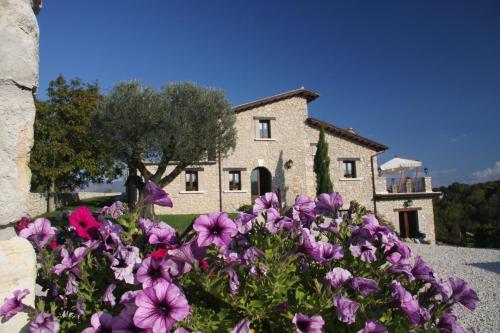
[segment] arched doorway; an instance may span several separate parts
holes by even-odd
[[[271,192],[272,188],[272,178],[271,174],[269,170],[263,167],[258,167],[253,169],[251,173],[251,199],[253,203],[256,198],[268,192]]]

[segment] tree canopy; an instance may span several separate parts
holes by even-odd
[[[324,128],[321,126],[317,148],[316,153],[314,157],[314,171],[316,174],[316,190],[317,194],[324,193],[329,193],[333,192],[333,186],[330,177],[330,159],[328,155],[328,144],[325,138]]]
[[[436,236],[438,240],[446,243],[458,245],[467,245],[472,241],[476,246],[483,247],[500,247],[500,180],[475,184],[471,185],[458,183],[454,183],[447,187],[441,187],[435,190],[443,192],[443,197],[437,201],[435,208]],[[475,237],[467,237],[467,233],[471,233]]]
[[[91,135],[92,119],[96,113],[101,98],[98,83],[87,84],[78,79],[68,81],[59,75],[55,80],[51,81],[47,90],[47,101],[35,100],[36,112],[34,130],[34,145],[31,152],[30,165],[32,173],[32,189],[36,191],[46,191],[53,185],[52,191],[70,190],[86,184],[90,181],[103,181],[105,174],[110,175],[117,171],[113,169],[111,164],[104,154],[99,141]]]
[[[187,167],[208,159],[212,153],[219,152],[225,156],[236,144],[235,115],[222,90],[197,86],[193,83],[185,82],[166,84],[159,92],[151,87],[143,86],[137,81],[117,83],[104,99],[96,119],[96,129],[106,145],[109,156],[128,167],[134,173],[136,169],[140,174],[140,178],[134,177],[138,189],[141,190],[147,181],[151,180],[162,188],[173,180]],[[147,168],[147,163],[153,163],[158,166],[153,170]],[[173,169],[167,173],[167,165],[175,165]]]

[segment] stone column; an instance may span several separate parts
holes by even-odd
[[[28,212],[31,173],[28,166],[30,152],[33,142],[33,127],[35,112],[33,96],[38,86],[39,30],[35,14],[41,6],[40,0],[0,0],[0,194],[0,304],[4,303],[4,298],[12,295],[14,290],[28,288],[31,293],[25,302],[33,305],[36,274],[34,250],[29,242],[16,236],[13,224]],[[27,323],[25,314],[20,314],[5,323],[0,323],[0,332],[23,332]]]

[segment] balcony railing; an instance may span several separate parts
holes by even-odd
[[[407,193],[424,192],[426,191],[425,186],[425,177],[407,177],[402,179],[398,178],[387,178],[387,191],[390,193]]]

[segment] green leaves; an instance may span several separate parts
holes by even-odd
[[[314,165],[313,169],[316,174],[316,190],[317,194],[324,193],[329,193],[333,192],[333,186],[330,177],[330,159],[328,155],[328,144],[326,141],[323,127],[321,127],[317,147],[316,153],[314,157]]]

